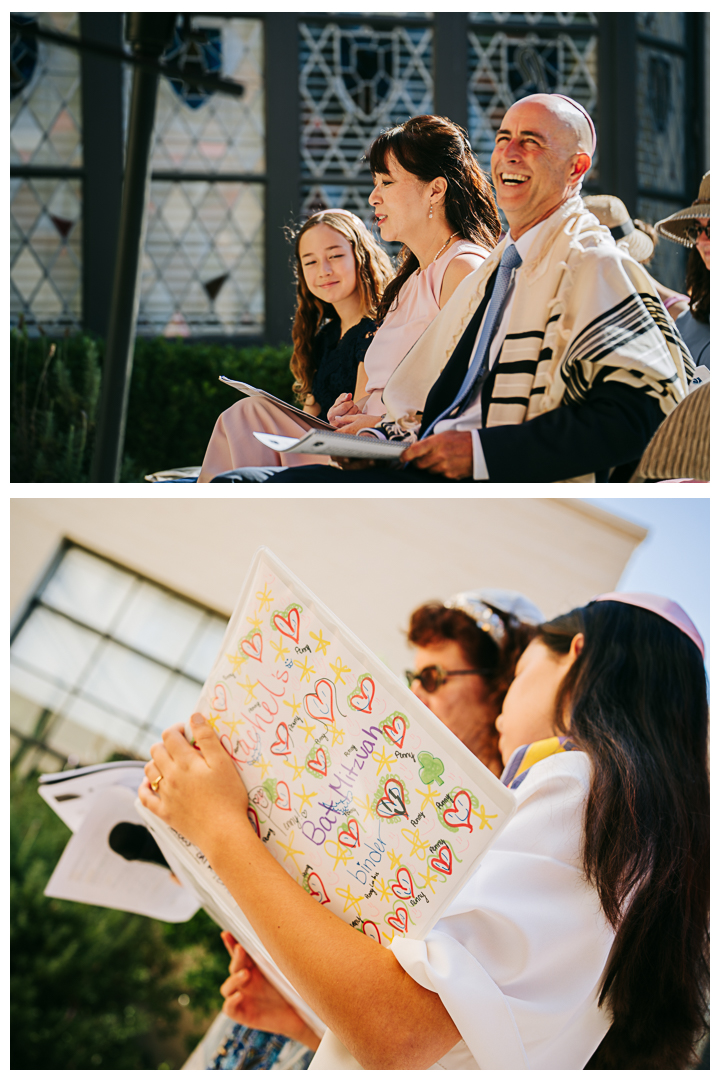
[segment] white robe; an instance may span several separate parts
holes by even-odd
[[[400,964],[421,985],[438,993],[463,1038],[433,1069],[582,1069],[604,1037],[611,1020],[608,1010],[596,1006],[602,977],[614,935],[600,908],[597,892],[585,881],[581,863],[583,812],[590,779],[590,761],[584,753],[574,751],[552,755],[533,766],[517,790],[518,812],[483,859],[481,866],[423,941],[395,938],[391,947]],[[310,1067],[314,1069],[360,1069],[336,1037],[328,1032]]]

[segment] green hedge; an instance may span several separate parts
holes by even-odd
[[[131,1069],[179,1068],[223,1002],[218,988],[227,976],[228,958],[216,926],[202,910],[188,923],[168,924],[124,912],[44,897],[43,890],[71,833],[37,793],[36,778],[11,780],[10,922],[11,960],[10,986],[11,1064],[12,1070]],[[181,1016],[188,1038],[179,1040],[177,1033]],[[191,999],[186,1007],[177,1002],[182,993]]]
[[[234,347],[217,344],[191,344],[178,340],[138,338],[135,347],[121,481],[141,483],[145,474],[168,468],[200,464],[217,416],[240,398],[237,392],[217,381],[222,374],[260,386],[284,400],[292,401],[292,375],[289,369],[291,347]],[[104,344],[86,335],[29,338],[24,328],[11,332],[11,481],[16,482],[89,482]]]

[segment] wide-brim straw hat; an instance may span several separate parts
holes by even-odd
[[[710,171],[703,176],[700,186],[698,197],[691,206],[678,211],[674,214],[657,222],[654,227],[660,235],[668,239],[682,244],[687,247],[694,247],[694,242],[687,234],[688,225],[693,221],[699,218],[710,218]]]
[[[618,244],[626,249],[632,258],[639,262],[643,262],[652,256],[655,244],[649,235],[636,228],[622,200],[612,195],[586,196],[583,201],[585,206],[600,222],[608,228]]]

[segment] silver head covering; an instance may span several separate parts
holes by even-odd
[[[545,621],[543,614],[527,597],[515,591],[489,588],[458,593],[447,600],[443,606],[460,610],[472,618],[480,629],[489,634],[499,647],[503,644],[507,632],[502,618],[495,609],[508,615],[512,615],[521,622],[535,626]]]

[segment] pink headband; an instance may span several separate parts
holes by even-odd
[[[597,143],[595,128],[592,120],[589,114],[583,106],[573,99],[563,94],[554,94],[551,96],[556,96],[567,102],[579,111],[585,118],[589,126],[592,138],[592,143],[591,156],[594,154]]]
[[[614,592],[596,596],[589,602],[606,601],[614,601],[645,609],[655,613],[674,625],[688,636],[699,649],[704,660],[704,644],[699,632],[684,610],[676,603],[664,597],[653,594],[643,593],[618,593]]]

